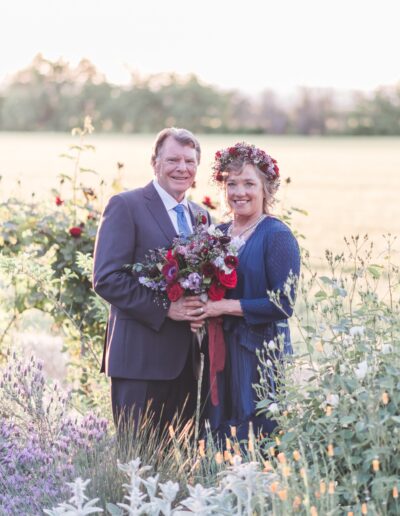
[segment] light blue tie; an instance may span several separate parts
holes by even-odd
[[[185,214],[185,209],[183,205],[182,204],[178,204],[173,208],[176,213],[177,213],[177,217],[178,229],[180,236],[187,237],[192,233],[192,232],[188,224]]]

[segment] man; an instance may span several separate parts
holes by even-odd
[[[177,234],[189,234],[192,230],[195,219],[199,212],[208,215],[201,207],[187,200],[185,194],[194,182],[200,158],[200,146],[193,134],[184,129],[166,128],[157,135],[151,160],[156,178],[147,186],[113,196],[104,210],[96,241],[94,256],[94,290],[111,305],[103,358],[102,371],[111,377],[111,394],[114,419],[117,426],[121,415],[132,417],[136,426],[140,417],[150,404],[156,422],[162,427],[172,420],[177,411],[184,422],[193,415],[196,401],[196,381],[193,369],[193,341],[189,323],[197,318],[186,313],[195,310],[200,315],[203,311],[201,301],[197,298],[182,298],[165,306],[155,302],[153,292],[139,283],[135,278],[120,270],[123,265],[142,261],[150,249],[170,246]]]

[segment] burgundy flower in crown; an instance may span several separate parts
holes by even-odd
[[[212,167],[214,171],[213,176],[214,181],[220,183],[224,182],[226,175],[224,173],[229,165],[234,161],[239,160],[253,164],[267,176],[268,180],[272,183],[279,184],[279,168],[276,160],[266,153],[265,151],[245,142],[237,142],[234,146],[219,150],[215,154],[215,160]]]

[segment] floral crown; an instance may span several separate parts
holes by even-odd
[[[279,168],[277,165],[277,161],[261,149],[245,142],[237,142],[234,146],[219,150],[215,154],[215,160],[212,167],[214,171],[213,178],[216,182],[221,183],[225,181],[227,174],[225,172],[229,164],[237,160],[243,160],[244,162],[248,162],[254,165],[266,175],[268,181],[277,185],[279,184]]]

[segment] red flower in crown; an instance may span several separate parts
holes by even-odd
[[[74,238],[78,238],[81,236],[82,232],[83,231],[81,227],[78,227],[74,226],[76,227],[71,227],[69,230],[70,235]]]
[[[56,196],[55,199],[55,204],[58,206],[62,206],[60,205],[64,204],[64,200],[63,200],[58,196]]]
[[[211,209],[216,209],[216,207],[209,196],[205,196],[203,199],[202,204]]]
[[[233,146],[220,150],[215,153],[215,160],[212,168],[214,169],[213,179],[218,183],[223,183],[227,174],[224,174],[230,164],[235,160],[242,160],[244,163],[249,162],[261,170],[266,176],[270,184],[276,189],[279,187],[279,168],[277,164],[277,161],[264,151],[263,150],[245,142],[238,142]]]

